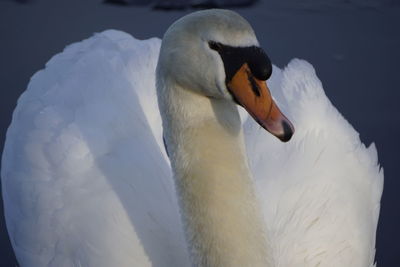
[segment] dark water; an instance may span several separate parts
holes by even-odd
[[[262,45],[267,51],[274,63],[281,67],[294,57],[306,59],[314,65],[328,95],[333,103],[357,130],[365,143],[375,142],[379,153],[379,159],[385,171],[385,184],[377,240],[377,259],[380,267],[400,266],[400,220],[398,187],[400,189],[398,154],[400,147],[400,108],[398,103],[400,98],[400,78],[398,65],[400,61],[400,31],[400,7],[385,1],[385,5],[362,6],[358,5],[326,6],[299,5],[289,4],[279,4],[275,1],[262,1],[257,5],[237,11],[247,18],[253,26]],[[138,38],[161,37],[166,28],[175,20],[190,11],[178,11],[164,12],[134,7],[119,7],[101,4],[102,1],[93,0],[81,1],[76,0],[66,1],[36,0],[21,4],[11,1],[1,0],[0,5],[0,147],[2,152],[5,137],[5,133],[18,97],[25,89],[33,73],[42,68],[49,58],[63,49],[65,45],[89,37],[92,33],[111,28],[127,31]],[[0,211],[0,266],[15,266],[16,262],[8,238],[1,204]]]

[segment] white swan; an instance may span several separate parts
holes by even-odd
[[[20,266],[190,266],[239,266],[374,266],[375,238],[384,175],[377,165],[377,154],[374,145],[367,148],[360,142],[358,135],[327,99],[311,65],[301,60],[293,60],[283,71],[275,67],[268,84],[279,106],[297,128],[291,142],[283,143],[256,124],[252,118],[242,115],[244,132],[232,97],[246,107],[261,124],[282,139],[290,139],[290,126],[274,106],[274,116],[267,118],[259,110],[273,106],[264,83],[258,79],[268,77],[267,57],[257,48],[258,42],[249,24],[233,11],[209,10],[191,14],[173,24],[164,36],[158,64],[158,101],[163,119],[164,134],[176,183],[176,193],[173,184],[170,164],[163,145],[161,122],[155,88],[155,72],[161,41],[157,39],[139,41],[122,32],[109,30],[70,46],[49,61],[44,69],[33,76],[27,90],[19,99],[7,137],[2,159],[2,185],[7,227]],[[257,93],[267,102],[257,107]],[[184,228],[178,210],[177,199],[179,199]],[[187,252],[184,232],[189,248]]]

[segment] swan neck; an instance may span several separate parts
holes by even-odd
[[[160,106],[163,113],[164,133],[170,156],[187,241],[194,266],[268,266],[266,254],[266,240],[264,235],[263,222],[257,203],[244,149],[244,142],[240,119],[236,106],[231,101],[211,99],[180,88],[174,88],[167,90],[171,93],[164,95],[164,105]]]

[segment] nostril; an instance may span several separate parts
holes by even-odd
[[[282,122],[283,134],[280,138],[281,141],[286,142],[290,140],[294,132],[292,127],[291,127],[287,121],[283,120]]]

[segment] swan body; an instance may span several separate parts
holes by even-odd
[[[166,33],[160,53],[161,41],[156,38],[140,41],[121,31],[108,30],[67,48],[48,62],[46,68],[33,76],[26,91],[20,98],[8,131],[2,159],[2,184],[7,226],[15,253],[21,266],[191,266],[297,266],[374,266],[375,238],[384,174],[379,168],[375,146],[365,147],[360,141],[357,133],[328,100],[312,66],[307,62],[295,59],[284,69],[274,68],[268,83],[275,101],[296,127],[296,132],[288,143],[283,143],[260,127],[242,108],[237,109],[225,87],[224,65],[216,52],[206,50],[196,59],[196,52],[209,47],[195,47],[196,36],[237,47],[259,45],[250,26],[233,12],[213,10],[191,16],[213,16],[223,28],[200,24],[190,29],[193,34],[181,43],[176,38],[192,22],[181,20]],[[168,59],[168,55],[176,55],[186,43],[197,65],[190,62],[189,54]],[[164,137],[168,154],[164,147]]]

